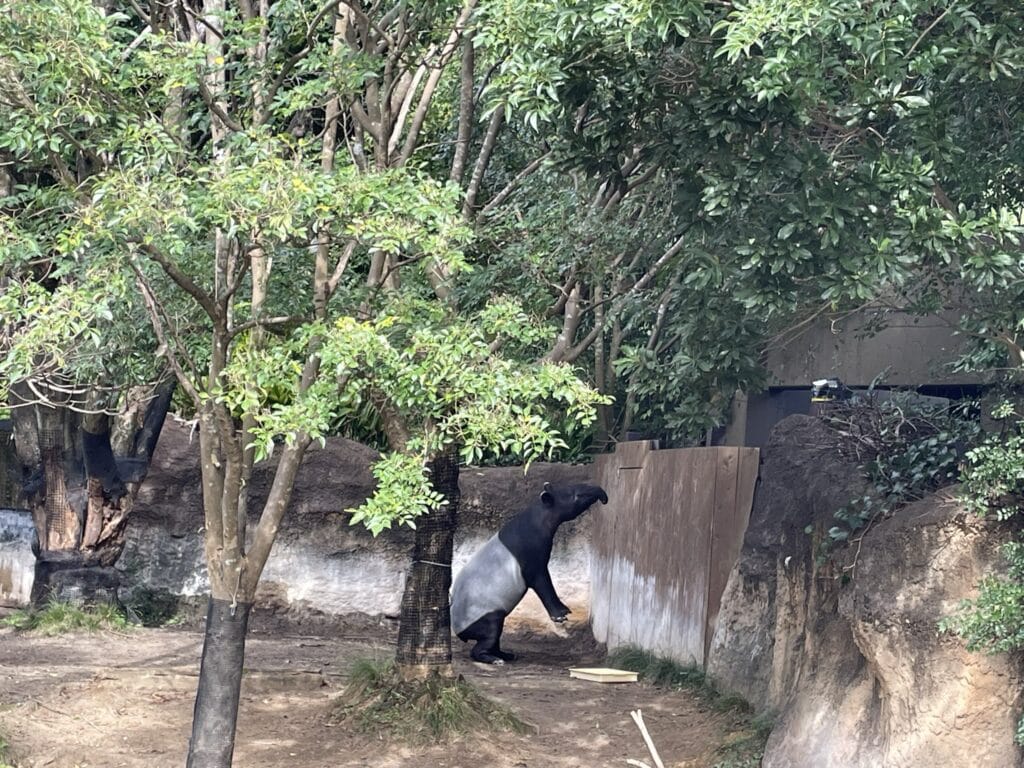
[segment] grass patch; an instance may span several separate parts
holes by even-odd
[[[8,751],[9,745],[4,738],[0,735],[0,768],[14,768],[8,761],[9,759]]]
[[[767,716],[761,715],[749,718],[742,728],[731,734],[727,740],[716,750],[715,757],[716,761],[711,768],[761,768],[765,744],[772,727],[772,722]]]
[[[20,631],[27,631],[49,636],[59,635],[75,631],[125,630],[131,626],[123,612],[116,606],[103,604],[85,608],[69,603],[51,599],[43,609],[20,609],[2,620],[2,624]]]
[[[609,666],[630,670],[638,673],[641,681],[656,686],[675,689],[685,689],[695,694],[716,711],[733,714],[736,718],[736,729],[715,752],[713,768],[758,768],[761,764],[765,744],[772,727],[771,719],[764,715],[755,716],[749,703],[737,695],[720,693],[708,680],[703,670],[693,666],[682,665],[670,659],[658,656],[633,646],[624,646],[612,651],[608,656],[607,662]]]
[[[634,646],[623,646],[612,651],[608,656],[608,664],[613,667],[620,668],[639,673],[640,679],[644,682],[660,687],[685,688],[699,692],[704,692],[708,689],[704,672],[697,667],[682,665],[670,659],[657,656]]]
[[[410,741],[443,741],[460,734],[503,731],[524,732],[529,728],[509,711],[486,698],[460,677],[450,678],[434,675],[422,680],[408,681],[401,679],[394,663],[362,660],[353,665],[350,680],[341,701],[332,714],[332,721],[351,725],[360,731],[377,738],[398,738]]]

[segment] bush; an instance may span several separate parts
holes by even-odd
[[[1024,543],[1016,541],[1005,544],[1002,551],[1009,565],[1006,576],[989,576],[979,586],[979,595],[976,600],[963,602],[958,613],[939,622],[941,631],[953,631],[964,639],[969,650],[993,653],[1014,651],[1024,648]]]
[[[873,396],[833,404],[822,418],[843,437],[843,450],[857,459],[862,473],[871,483],[868,493],[835,512],[840,524],[829,529],[829,537],[836,542],[846,540],[856,531],[870,526],[874,520],[888,515],[904,504],[917,500],[941,487],[954,483],[960,478],[961,462],[968,448],[976,442],[980,433],[980,425],[968,414],[973,402],[952,407],[919,398],[914,393],[898,392],[882,402],[876,402]]]

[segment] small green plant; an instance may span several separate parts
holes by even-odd
[[[8,753],[9,745],[5,739],[0,735],[0,768],[13,768],[8,761],[9,758]]]
[[[17,630],[34,632],[48,636],[58,635],[80,630],[92,631],[107,630],[124,630],[131,627],[123,612],[116,606],[105,604],[84,608],[70,603],[52,599],[44,608],[19,610],[4,619],[2,623]]]
[[[434,674],[422,680],[402,680],[394,663],[362,660],[353,665],[350,680],[340,705],[332,715],[336,722],[351,723],[363,732],[378,738],[399,738],[411,741],[442,741],[460,734],[503,731],[526,732],[527,726],[509,711],[487,699],[460,677],[450,678]]]
[[[623,646],[611,651],[606,662],[611,666],[637,672],[642,682],[661,687],[690,690],[714,709],[721,712],[730,712],[737,716],[738,729],[717,749],[715,756],[717,761],[711,768],[757,768],[761,763],[764,747],[772,727],[771,719],[765,714],[753,715],[750,705],[740,697],[718,691],[708,680],[703,670],[693,666],[687,666],[633,646]]]
[[[717,760],[711,768],[760,768],[763,758],[764,748],[773,725],[771,719],[765,715],[760,715],[750,719],[745,728],[731,735],[724,744],[719,747],[716,753]]]
[[[659,656],[634,646],[627,645],[615,649],[607,655],[609,665],[638,673],[641,680],[655,686],[673,688],[686,688],[708,694],[711,689],[707,687],[705,673],[695,666],[685,666],[671,659]]]
[[[987,439],[967,453],[967,463],[961,495],[966,505],[980,514],[992,514],[1002,521],[1024,510],[1024,436],[1018,423],[1015,433]]]
[[[940,629],[945,632],[954,632],[965,640],[968,650],[994,653],[1014,651],[1024,648],[1024,542],[1014,541],[1003,545],[1002,553],[1008,564],[1006,575],[986,577],[980,584],[978,597],[974,600],[962,602],[957,613],[940,621]]]

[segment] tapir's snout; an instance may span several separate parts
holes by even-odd
[[[608,502],[608,497],[605,491],[599,488],[597,497],[605,506]]]

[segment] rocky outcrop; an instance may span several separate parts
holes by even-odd
[[[361,504],[375,489],[370,467],[378,454],[362,444],[334,437],[323,446],[313,443],[297,476],[293,498],[261,580],[257,598],[257,614],[271,612],[288,613],[290,621],[309,622],[361,615],[380,621],[397,614],[413,542],[412,529],[398,527],[375,538],[361,525],[351,526],[346,511]],[[147,480],[141,489],[128,530],[126,549],[118,565],[124,572],[122,599],[130,603],[138,599],[201,596],[207,589],[202,543],[203,516],[197,439],[184,425],[170,422],[164,427]],[[454,566],[456,571],[507,517],[521,509],[527,496],[538,493],[544,482],[563,483],[587,482],[590,466],[537,463],[524,476],[523,467],[463,468],[460,478],[462,497]],[[589,515],[560,528],[551,563],[553,581],[576,619],[586,619],[589,601]],[[274,461],[257,466],[250,483],[253,517],[270,488]],[[513,616],[511,623],[551,627],[545,611],[531,594]]]
[[[901,509],[892,518],[879,522],[858,542],[828,558],[819,557],[819,542],[835,521],[832,514],[863,490],[854,462],[842,459],[835,434],[817,419],[795,415],[778,424],[763,455],[761,478],[741,556],[729,579],[709,655],[708,675],[720,689],[738,694],[775,717],[775,726],[766,746],[764,768],[932,768],[961,765],[977,768],[1011,768],[1024,762],[1012,738],[1022,706],[1022,671],[1015,658],[968,653],[957,638],[938,633],[938,620],[974,591],[982,576],[998,565],[1002,528],[964,512],[951,493],[935,495]]]

